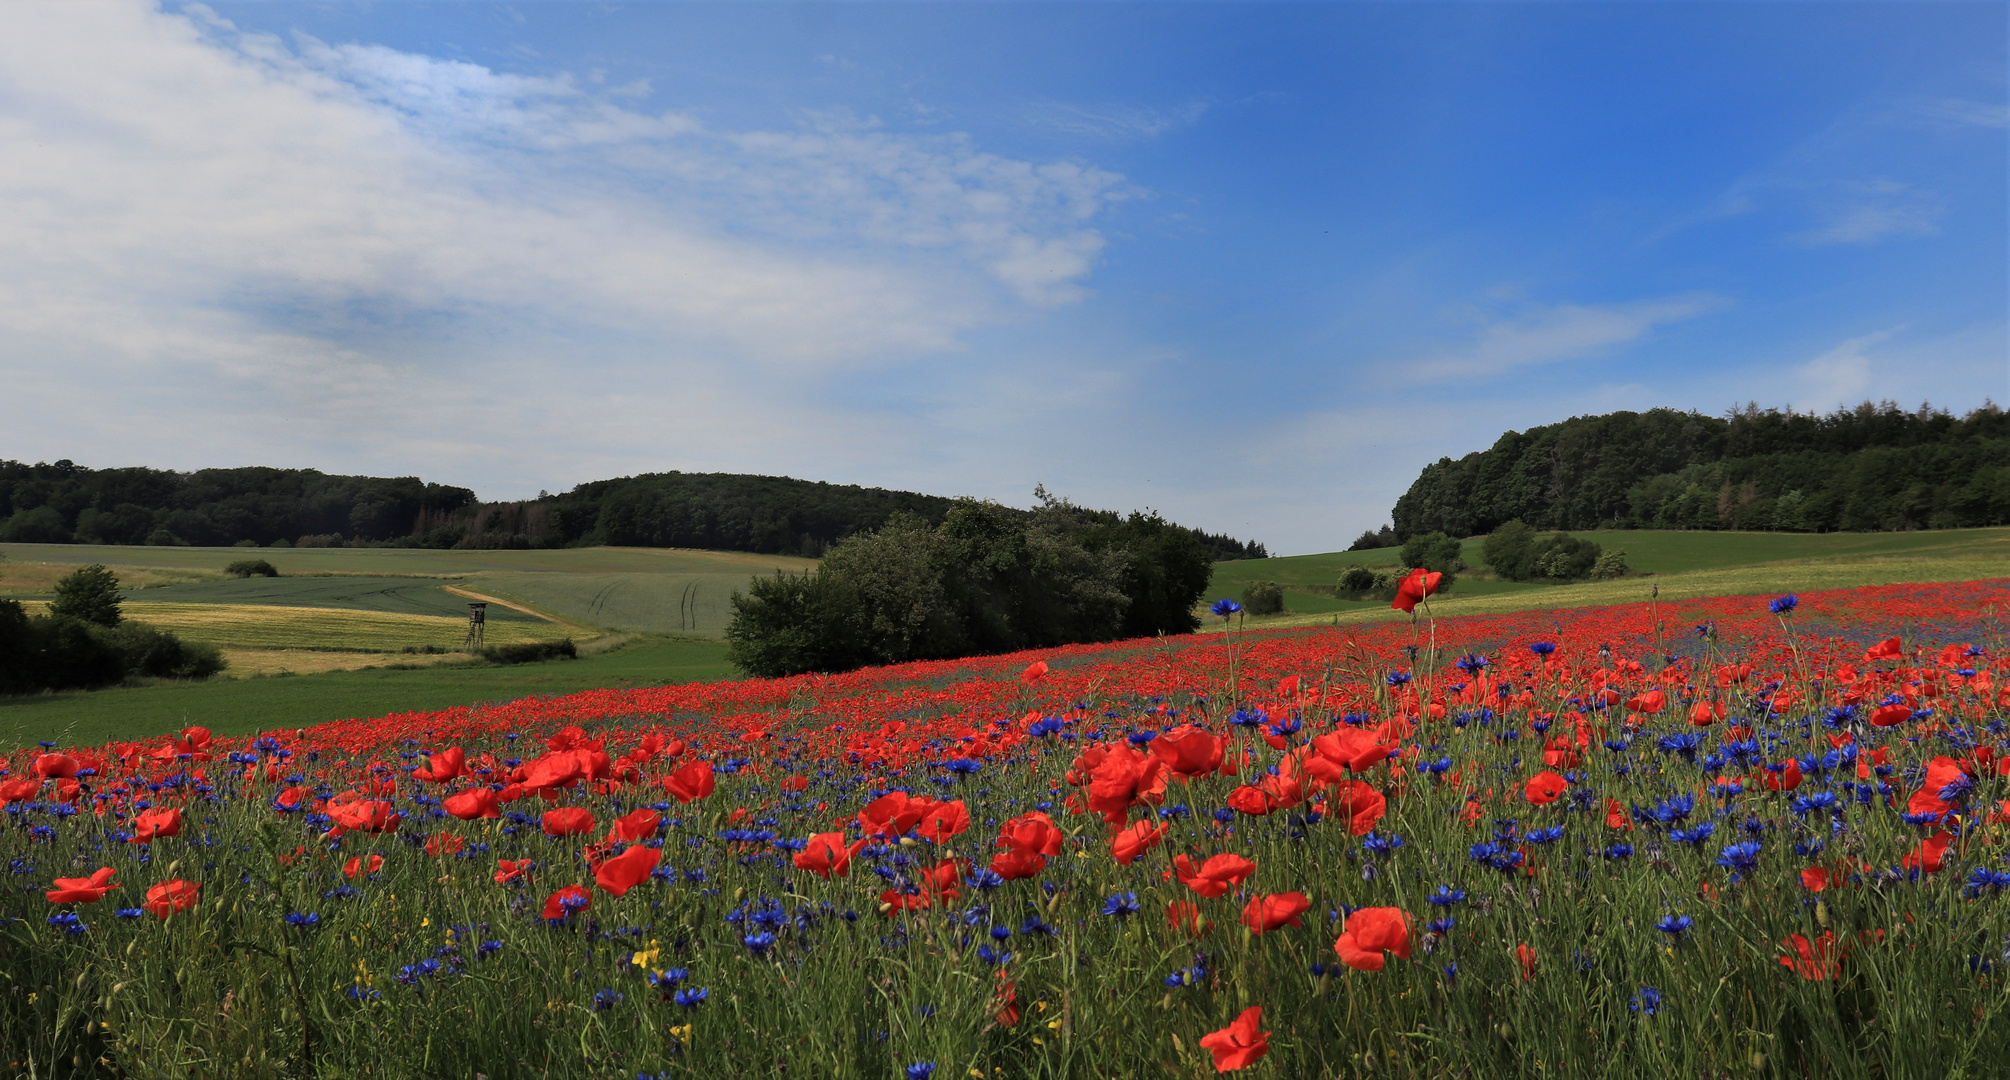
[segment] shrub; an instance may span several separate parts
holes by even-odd
[[[1348,569],[1339,576],[1337,587],[1341,594],[1351,599],[1358,599],[1375,588],[1378,576],[1376,572],[1366,567],[1356,566]]]
[[[832,672],[849,670],[867,663],[858,634],[851,624],[855,603],[849,589],[835,579],[808,572],[793,575],[777,570],[773,578],[752,578],[747,593],[734,592],[730,601],[734,614],[726,630],[728,660],[745,673],[757,677],[777,677],[806,672]]]
[[[255,576],[274,578],[280,576],[279,571],[267,560],[261,558],[232,561],[224,569],[226,573],[241,579],[245,579]]]
[[[1245,610],[1251,615],[1269,615],[1281,613],[1284,609],[1283,591],[1280,585],[1274,582],[1262,581],[1249,582],[1242,593],[1242,602]]]
[[[108,627],[117,625],[121,620],[119,583],[117,577],[102,564],[92,564],[78,569],[61,579],[55,587],[56,596],[50,607],[50,614],[78,619],[85,622]]]
[[[43,506],[17,512],[0,524],[0,541],[18,543],[70,543],[73,534],[67,527],[62,514],[53,507]]]
[[[120,678],[135,676],[153,678],[204,679],[220,673],[226,666],[219,650],[209,643],[184,641],[171,632],[141,623],[126,621],[113,628],[94,630],[94,636],[118,656],[122,672]]]
[[[1624,577],[1630,570],[1625,560],[1626,552],[1622,549],[1599,555],[1591,569],[1591,576],[1601,580]]]
[[[1511,581],[1524,581],[1533,576],[1533,550],[1536,534],[1518,518],[1501,524],[1487,537],[1482,546],[1482,556],[1488,567],[1501,577]]]
[[[1411,538],[1403,544],[1399,558],[1404,568],[1424,568],[1430,571],[1448,575],[1468,567],[1463,559],[1460,541],[1442,532],[1434,532]]]
[[[576,646],[569,637],[555,642],[549,641],[490,646],[483,648],[480,655],[489,662],[500,664],[520,664],[562,659],[574,659],[578,656]]]
[[[1385,525],[1380,530],[1366,529],[1353,543],[1348,550],[1371,550],[1399,546],[1401,542],[1391,527]]]
[[[1510,581],[1555,580],[1574,580],[1594,575],[1601,556],[1601,547],[1595,542],[1572,537],[1566,533],[1539,535],[1519,520],[1511,520],[1496,528],[1484,543],[1482,549],[1484,561],[1500,576]],[[1610,577],[1625,573],[1622,557],[1619,571]]]

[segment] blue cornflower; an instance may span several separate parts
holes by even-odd
[[[1687,843],[1699,846],[1710,838],[1715,830],[1715,822],[1703,821],[1691,828],[1672,830],[1669,835],[1671,841],[1682,843]]]
[[[1434,933],[1441,935],[1449,934],[1455,925],[1455,918],[1445,917],[1432,920],[1427,923],[1427,929]]]
[[[601,989],[594,994],[590,1003],[592,1011],[603,1011],[612,1007],[624,999],[623,995],[611,989]]]
[[[1267,713],[1261,709],[1251,711],[1239,709],[1229,717],[1231,724],[1236,726],[1255,727],[1268,723]]]
[[[1385,855],[1404,846],[1404,841],[1402,837],[1397,835],[1384,836],[1372,831],[1363,837],[1363,846],[1365,850],[1377,854]]]
[[[136,918],[145,914],[144,909],[135,907],[136,908],[120,908],[115,910],[115,915],[121,918]]]
[[[61,912],[48,918],[48,922],[51,926],[59,928],[68,934],[83,934],[88,928],[88,924],[83,922],[74,912]]]
[[[1464,890],[1441,885],[1436,890],[1427,896],[1427,901],[1435,906],[1446,907],[1465,900],[1467,895]]]
[[[764,931],[743,937],[743,944],[756,956],[764,955],[775,944],[776,940],[774,933]]]
[[[1694,921],[1692,917],[1671,915],[1663,918],[1656,923],[1657,929],[1672,936],[1679,936],[1693,927]]]
[[[1660,750],[1679,754],[1686,761],[1694,762],[1703,737],[1698,733],[1684,733],[1664,736],[1658,740],[1657,745]]]
[[[287,925],[304,929],[316,926],[320,921],[318,914],[314,913],[301,913],[295,912],[284,917],[284,921]]]
[[[1476,674],[1488,665],[1487,659],[1483,656],[1469,654],[1456,661],[1455,666],[1471,674]]]
[[[1108,897],[1102,907],[1102,914],[1121,918],[1137,913],[1141,908],[1135,892],[1121,892]]]
[[[695,1008],[701,1005],[706,999],[708,995],[708,990],[702,987],[679,990],[674,994],[673,1000],[676,1005],[688,1008]]]
[[[978,868],[973,870],[969,877],[969,881],[975,888],[988,891],[1004,884],[1005,880],[1001,875],[987,868]]]
[[[980,959],[995,965],[1002,965],[1009,961],[1013,954],[1004,950],[994,950],[989,944],[979,946],[977,953]]]
[[[1606,860],[1618,860],[1630,857],[1633,852],[1632,845],[1624,843],[1609,845],[1601,854]]]
[[[1791,612],[1797,607],[1798,601],[1797,596],[1793,594],[1788,594],[1770,602],[1769,609],[1774,615],[1781,615]]]
[[[905,1071],[906,1080],[929,1080],[936,1068],[935,1062],[918,1062],[906,1066]],[[1224,601],[1224,603],[1233,603],[1233,601]]]
[[[1046,923],[1037,914],[1028,916],[1020,928],[1019,933],[1023,935],[1053,935],[1057,932],[1051,925]]]
[[[1547,657],[1555,652],[1556,644],[1545,641],[1532,642],[1528,647],[1530,652],[1540,657]]]
[[[1759,841],[1745,841],[1729,845],[1723,849],[1716,861],[1718,865],[1740,872],[1748,872],[1755,868],[1761,849]]]
[[[1527,833],[1525,838],[1529,843],[1544,844],[1551,843],[1562,838],[1566,829],[1562,826],[1553,826],[1545,828],[1535,829]]]
[[[1242,611],[1242,605],[1233,599],[1223,598],[1215,602],[1210,609],[1215,616],[1226,619]],[[914,1075],[912,1066],[910,1068],[910,1078]],[[932,1063],[928,1068],[932,1071]]]
[[[1392,670],[1385,675],[1385,683],[1392,688],[1401,686],[1411,681],[1412,677],[1409,673],[1398,670]]]
[[[1656,1014],[1661,1003],[1662,997],[1659,991],[1651,987],[1642,986],[1629,1003],[1629,1011],[1652,1016]]]
[[[1041,719],[1031,724],[1028,729],[1030,735],[1037,737],[1049,736],[1059,733],[1065,725],[1061,718],[1049,716]]]

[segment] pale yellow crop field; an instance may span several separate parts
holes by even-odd
[[[253,605],[155,603],[130,601],[122,605],[126,618],[160,627],[191,639],[229,648],[395,653],[408,646],[459,649],[465,638],[467,626],[465,619],[397,613],[324,608]],[[485,629],[486,644],[499,645],[572,637],[576,642],[597,633],[577,624],[491,621]],[[25,605],[33,611],[46,610],[46,602],[29,601]]]

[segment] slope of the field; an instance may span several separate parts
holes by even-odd
[[[1623,550],[1633,573],[1613,581],[1566,584],[1514,583],[1491,578],[1481,553],[1484,537],[1464,541],[1462,554],[1474,570],[1458,575],[1452,590],[1432,602],[1446,613],[1474,613],[1578,606],[1636,600],[1658,586],[1663,596],[1703,596],[1903,582],[1983,579],[2010,576],[2010,527],[1899,533],[1796,534],[1676,531],[1595,531],[1575,534],[1598,542],[1606,551]],[[1343,570],[1358,565],[1384,571],[1397,567],[1397,548],[1218,563],[1208,597],[1238,597],[1251,581],[1274,581],[1284,586],[1287,614],[1262,620],[1264,625],[1282,626],[1393,617],[1387,600],[1352,601],[1310,591],[1307,586],[1332,587]]]
[[[465,619],[468,600],[488,598],[518,605],[523,611],[492,603],[488,618],[502,623],[549,620],[557,629],[542,636],[593,627],[718,638],[730,617],[729,597],[755,574],[813,569],[814,559],[672,549],[593,548],[528,551],[453,551],[329,548],[283,549],[136,547],[0,544],[0,596],[47,600],[58,577],[79,565],[102,562],[119,574],[133,601],[328,608]],[[279,578],[228,579],[221,572],[229,562],[247,558],[265,558],[281,572]],[[313,637],[282,643],[297,648],[317,648]]]

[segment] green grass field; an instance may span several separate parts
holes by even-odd
[[[1956,580],[1961,575],[1955,564],[1979,571],[1971,576],[1994,577],[2010,573],[2010,527],[1902,533],[1809,535],[1770,533],[1647,531],[1594,531],[1572,534],[1596,541],[1607,551],[1624,550],[1634,575],[1611,584],[1613,595],[1631,596],[1658,581],[1666,592],[1672,575],[1781,564],[1844,564],[1898,562],[1906,566],[1866,567],[1865,575],[1845,584],[1911,580]],[[1389,608],[1386,600],[1352,601],[1319,595],[1301,586],[1332,586],[1342,571],[1356,564],[1382,570],[1396,567],[1398,548],[1217,563],[1208,597],[1239,597],[1250,581],[1274,581],[1284,586],[1287,611],[1291,616],[1344,615],[1375,616]],[[1527,607],[1565,606],[1564,597],[1585,595],[1586,586],[1518,583],[1490,579],[1480,552],[1485,538],[1472,538],[1463,543],[1464,558],[1478,572],[1461,574],[1445,601],[1488,601],[1472,610],[1516,610]],[[1737,592],[1729,583],[1746,579],[1733,577],[1698,579],[1685,586]],[[1888,576],[1895,573],[1956,576]]]
[[[232,732],[611,686],[732,678],[719,635],[729,613],[727,597],[752,574],[812,567],[811,560],[724,553],[609,548],[511,552],[443,552],[369,549],[256,549],[288,574],[319,575],[243,581],[218,578],[221,566],[252,549],[122,548],[0,544],[0,595],[46,595],[58,570],[97,560],[152,584],[127,605],[130,615],[238,650],[398,650],[410,644],[456,648],[463,638],[467,592],[533,608],[536,615],[490,606],[490,643],[570,637],[583,642],[611,630],[645,633],[641,640],[575,661],[511,667],[455,662],[406,670],[385,668],[218,680],[0,701],[0,741],[59,737],[88,741],[159,734],[192,722]],[[2010,576],[2010,528],[1898,534],[1795,535],[1735,533],[1597,532],[1586,534],[1609,549],[1624,548],[1636,575],[1615,581],[1562,585],[1514,584],[1471,573],[1432,605],[1443,616],[1636,601],[1657,585],[1663,598],[1764,593],[1910,581],[1972,580]],[[1251,579],[1286,584],[1287,614],[1248,622],[1251,628],[1403,619],[1383,601],[1352,602],[1314,594],[1296,586],[1330,584],[1347,565],[1394,566],[1394,548],[1218,564],[1208,598],[1237,595]],[[1480,540],[1467,543],[1467,561],[1480,565]],[[296,663],[300,652],[274,662]]]
[[[238,733],[415,710],[429,710],[543,694],[566,694],[594,688],[647,686],[733,678],[722,641],[652,637],[633,640],[605,652],[586,651],[580,659],[506,667],[483,664],[398,669],[389,667],[308,675],[184,683],[21,698],[0,698],[0,746],[15,747],[48,739],[83,745],[168,733],[196,723],[221,733]]]

